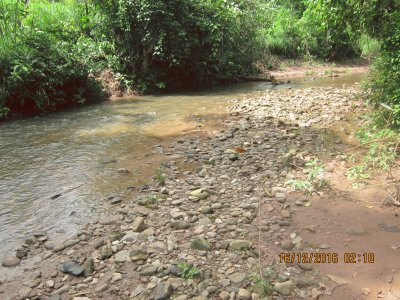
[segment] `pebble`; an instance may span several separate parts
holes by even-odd
[[[2,264],[2,266],[5,267],[14,267],[20,264],[21,260],[21,259],[15,256],[7,256],[3,259]]]
[[[172,294],[173,290],[173,286],[168,282],[161,282],[157,284],[155,294],[154,300],[164,300],[169,299]]]

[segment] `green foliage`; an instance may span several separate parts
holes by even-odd
[[[160,168],[156,170],[154,178],[158,183],[161,186],[165,186],[166,180],[167,179],[166,175],[163,174],[163,170]]]
[[[302,190],[306,191],[311,192],[312,186],[312,185],[309,181],[305,181],[301,180],[290,179],[284,184],[289,186],[295,190]]]
[[[84,14],[82,7],[75,1],[50,2],[46,1],[32,1],[28,2],[12,0],[0,0],[0,109],[2,118],[10,114],[32,115],[64,108],[74,105],[97,101],[104,99],[101,85],[90,74],[90,70],[86,62],[78,52],[75,43],[82,33],[82,22]]]
[[[315,158],[305,164],[306,168],[303,172],[308,173],[307,180],[303,180],[291,179],[284,184],[289,186],[295,190],[303,190],[309,193],[316,189],[320,189],[326,187],[328,183],[323,179],[324,169],[319,160]]]
[[[136,1],[98,1],[99,6],[109,18],[108,22],[112,29],[110,33],[114,39],[118,49],[122,65],[126,74],[131,74],[131,77],[142,92],[151,92],[156,90],[189,88],[208,85],[223,81],[229,81],[240,75],[252,72],[257,49],[254,19],[251,15],[256,12],[255,5],[256,1],[241,1],[203,0],[199,1],[181,0],[160,0],[154,1],[144,0]]]
[[[177,264],[180,271],[178,275],[183,278],[190,279],[197,277],[201,275],[201,270],[194,267],[186,262],[181,262]]]
[[[261,295],[261,296],[266,297],[272,295],[273,291],[274,291],[273,287],[274,287],[272,283],[271,282],[272,276],[273,278],[274,272],[271,270],[266,270],[262,275],[256,274],[252,274],[251,278],[254,284],[253,286],[253,290]]]

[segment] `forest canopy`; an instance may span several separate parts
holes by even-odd
[[[394,125],[400,125],[400,4],[395,0],[178,0],[63,0],[59,1],[39,0],[24,1],[14,0],[0,0],[0,117],[4,118],[12,114],[38,114],[79,104],[97,101],[105,98],[99,75],[105,71],[110,72],[122,87],[136,89],[143,93],[180,90],[236,81],[241,76],[256,74],[263,70],[275,67],[273,57],[309,60],[337,61],[360,58],[373,62],[370,101],[390,107]]]

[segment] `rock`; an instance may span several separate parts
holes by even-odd
[[[100,293],[106,291],[108,288],[108,284],[106,283],[96,288],[95,291],[96,293]]]
[[[212,207],[208,206],[204,207],[203,206],[200,210],[201,213],[206,214],[211,214],[215,211],[214,210]]]
[[[46,284],[47,287],[52,288],[53,288],[55,284],[54,280],[47,280],[45,284]]]
[[[21,260],[20,258],[13,256],[7,256],[3,259],[2,264],[2,266],[5,267],[14,267],[20,264]]]
[[[198,237],[193,240],[192,239],[191,246],[192,248],[203,251],[209,251],[211,248],[211,246],[209,242],[203,237]]]
[[[66,248],[69,247],[71,247],[79,243],[81,241],[77,239],[72,239],[70,240],[69,240],[64,243]]]
[[[67,284],[68,285],[64,285],[59,288],[53,292],[55,293],[53,294],[58,294],[60,295],[70,290],[71,286]]]
[[[239,251],[250,250],[251,248],[251,242],[250,242],[246,240],[234,240],[230,242],[229,246],[229,250],[234,251]]]
[[[142,250],[138,249],[140,250],[135,250],[131,252],[130,253],[130,258],[133,262],[138,261],[146,261],[149,256],[149,255],[146,251]]]
[[[130,260],[130,251],[128,250],[122,250],[116,253],[114,258],[116,263],[123,263]]]
[[[143,217],[136,217],[132,225],[132,231],[135,232],[140,232],[144,231],[147,227],[147,226]]]
[[[54,295],[46,299],[49,300],[61,300],[61,298],[60,294],[54,294]]]
[[[157,284],[155,294],[155,300],[164,300],[169,299],[172,294],[173,290],[173,286],[168,282],[161,282]]]
[[[275,283],[274,285],[274,289],[280,294],[284,296],[288,296],[291,295],[292,291],[294,286],[293,287],[293,282],[289,280],[281,283]]]
[[[19,289],[18,294],[21,300],[22,299],[26,299],[30,298],[30,294],[32,293],[32,288],[24,286],[21,286]]]
[[[75,297],[71,300],[91,300],[91,298],[85,297]]]
[[[171,222],[171,227],[177,230],[181,230],[188,229],[190,227],[190,223],[187,222],[182,220],[178,220]]]
[[[299,268],[305,271],[312,271],[313,269],[313,265],[308,263],[298,263]]]
[[[238,291],[237,298],[239,300],[249,300],[253,297],[252,296],[251,292],[245,289],[241,289]]]
[[[53,250],[53,249],[56,244],[55,242],[51,241],[46,241],[43,245],[44,248],[48,250]]]
[[[202,189],[198,189],[196,190],[195,190],[191,192],[190,191],[190,195],[196,197],[200,200],[201,200],[205,199],[209,197],[209,193],[206,191]]]
[[[131,232],[127,233],[124,237],[122,237],[120,241],[123,242],[128,242],[137,241],[139,239],[140,235],[140,233],[136,232]]]
[[[145,288],[142,284],[140,284],[132,291],[131,296],[132,297],[136,297],[142,293],[144,293],[142,292],[146,289]]]
[[[318,286],[318,281],[314,280],[316,279],[308,278],[296,278],[295,280],[294,278],[294,283],[297,288],[303,288],[311,286]]]
[[[158,266],[150,265],[148,266],[147,266],[139,273],[143,276],[152,276],[156,274],[158,269]]]
[[[199,226],[200,225],[207,225],[212,224],[212,220],[210,218],[206,217],[203,218],[198,221]]]
[[[83,275],[86,277],[90,276],[93,273],[94,269],[94,260],[92,258],[88,258],[83,265],[84,271]]]
[[[108,245],[105,245],[102,249],[101,253],[100,258],[103,260],[107,259],[111,257],[113,253],[111,246],[112,245],[106,244]]]
[[[95,250],[96,249],[97,249],[104,245],[105,243],[104,239],[100,238],[101,239],[97,239],[94,243]]]
[[[84,269],[84,268],[74,261],[67,261],[60,265],[58,270],[64,273],[71,274],[75,276],[79,276],[83,274],[85,270]]]
[[[243,282],[246,279],[247,275],[245,273],[237,272],[235,273],[234,273],[228,276],[229,280],[233,283],[235,284],[239,284]]]
[[[100,225],[110,225],[115,223],[116,222],[116,218],[112,216],[111,217],[107,217],[102,219],[99,221]]]
[[[230,296],[230,293],[225,291],[222,291],[219,295],[219,296],[221,299],[222,300],[228,300]]]
[[[111,283],[114,283],[119,281],[123,279],[122,274],[120,273],[113,273],[111,277]]]
[[[118,174],[124,175],[128,175],[127,174],[131,173],[128,169],[124,168],[120,168],[117,170]]]
[[[281,243],[281,248],[288,251],[292,250],[294,246],[293,242],[290,240],[283,240]]]
[[[57,252],[61,251],[65,249],[65,245],[62,243],[55,243],[52,250],[55,252]]]
[[[110,204],[117,204],[122,202],[122,198],[118,196],[114,197],[116,196],[112,196],[107,199],[110,200]]]
[[[15,255],[17,258],[21,259],[27,256],[28,252],[27,249],[20,248],[22,249],[18,249],[16,252],[16,255]]]
[[[368,295],[372,292],[369,288],[362,288],[362,294],[367,296]]]

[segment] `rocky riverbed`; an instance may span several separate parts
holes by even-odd
[[[115,210],[97,221],[85,224],[77,235],[61,243],[55,242],[44,231],[26,239],[25,245],[2,260],[0,292],[0,299],[72,299],[76,300],[103,299],[240,299],[280,299],[286,297],[293,299],[316,299],[321,295],[330,295],[334,288],[347,283],[344,279],[334,274],[321,274],[315,265],[298,263],[288,264],[280,263],[279,252],[319,252],[330,247],[325,244],[312,245],[299,234],[299,229],[292,221],[298,207],[308,206],[307,199],[292,191],[285,183],[304,175],[301,166],[325,151],[326,129],[344,120],[347,114],[363,107],[357,86],[342,88],[315,88],[270,91],[256,98],[232,100],[229,119],[223,120],[225,128],[214,136],[188,136],[162,149],[165,156],[162,166],[163,174],[157,174],[153,180],[140,188],[133,199],[115,202]],[[337,136],[330,136],[332,143],[328,146],[340,152],[344,146]],[[316,228],[309,225],[306,230],[313,232]]]

